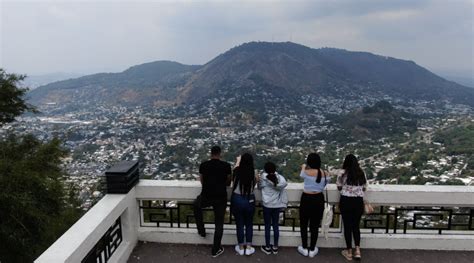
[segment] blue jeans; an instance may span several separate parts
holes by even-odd
[[[271,225],[273,227],[274,237],[274,244],[273,242],[274,247],[278,247],[279,233],[279,216],[281,209],[282,208],[271,208],[263,207],[263,213],[265,228],[265,241],[266,247],[270,247],[270,229]]]
[[[233,193],[231,199],[231,203],[232,213],[235,219],[236,223],[236,228],[238,243],[239,245],[250,244],[252,243],[253,231],[253,218],[255,210],[255,197],[252,193],[249,197]],[[244,231],[245,233],[245,242],[244,239]],[[245,231],[243,230],[245,226]]]

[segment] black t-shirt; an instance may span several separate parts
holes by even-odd
[[[229,163],[216,159],[212,159],[201,163],[199,168],[199,172],[202,176],[202,191],[201,195],[207,198],[218,199],[223,198],[227,198],[226,188],[227,178],[231,173],[231,167]]]

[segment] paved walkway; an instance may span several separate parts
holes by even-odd
[[[146,243],[140,242],[135,248],[129,259],[128,263],[161,263],[166,262],[179,263],[184,262],[188,263],[199,262],[223,262],[228,263],[239,262],[269,262],[273,263],[282,262],[348,262],[340,254],[340,249],[328,248],[322,248],[319,254],[314,258],[306,258],[302,256],[292,247],[281,247],[278,255],[266,255],[258,249],[254,255],[250,256],[238,256],[235,252],[233,246],[224,246],[225,252],[217,258],[210,257],[211,247],[206,245],[169,244],[151,243]],[[369,249],[362,250],[363,262],[398,263],[436,262],[445,263],[474,263],[474,252],[458,251],[436,251],[414,250],[386,250]]]

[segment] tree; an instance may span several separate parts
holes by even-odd
[[[36,109],[32,106],[26,103],[24,99],[24,96],[28,90],[27,88],[19,88],[19,83],[25,79],[25,75],[10,74],[6,73],[4,69],[0,68],[0,126],[6,123],[14,121],[15,117],[16,117],[28,111],[32,112],[36,112]]]
[[[7,139],[0,142],[0,184],[3,188],[0,192],[0,244],[0,260],[7,262],[24,262],[31,261],[49,246],[57,238],[77,219],[79,212],[76,208],[78,204],[74,198],[69,198],[62,179],[63,173],[60,167],[61,160],[67,153],[60,145],[60,141],[56,139],[46,143],[42,143],[30,135],[19,137],[11,134]]]
[[[73,191],[69,190],[63,180],[64,174],[60,166],[61,159],[69,153],[61,145],[61,141],[54,139],[48,142],[42,142],[31,135],[24,135],[20,136],[11,134],[0,140],[0,256],[0,262],[31,262],[48,247],[71,225],[79,218],[81,212],[78,208],[79,204]],[[26,104],[24,100],[24,96],[27,89],[17,88],[18,83],[25,77],[13,74],[8,74],[0,68],[0,126],[6,123],[14,121],[16,117],[27,111],[36,111],[33,107]]]

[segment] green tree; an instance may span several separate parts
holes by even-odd
[[[61,146],[61,142],[56,139],[43,143],[31,135],[20,136],[11,134],[0,140],[0,258],[0,262],[31,262],[48,247],[71,225],[79,218],[81,212],[78,208],[79,204],[73,191],[63,181],[64,174],[61,168],[61,159],[67,155],[67,151]],[[33,107],[26,104],[23,98],[27,89],[21,89],[16,86],[25,77],[8,73],[0,69],[0,126],[6,123],[14,121],[16,117],[27,111],[36,111]]]
[[[30,135],[19,137],[11,134],[7,139],[0,142],[0,184],[2,188],[0,195],[0,244],[0,260],[7,262],[26,262],[31,261],[43,251],[61,235],[78,217],[77,203],[73,194],[69,199],[62,179],[64,174],[60,168],[61,158],[68,154],[60,145],[60,141],[56,139],[46,143],[42,143]]]
[[[28,90],[27,88],[19,88],[20,82],[25,79],[26,75],[22,75],[12,74],[6,73],[4,69],[0,68],[0,125],[10,122],[14,121],[15,117],[16,117],[28,111],[32,112],[36,112],[36,109],[32,106],[25,102],[24,96]]]

